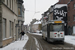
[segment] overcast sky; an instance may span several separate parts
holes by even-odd
[[[25,13],[24,16],[25,14],[25,23],[23,24],[31,24],[29,23],[33,20],[31,19],[37,18],[35,19],[39,19],[43,16],[40,15],[49,9],[47,8],[50,8],[50,6],[58,2],[60,0],[24,0]],[[38,13],[35,13],[36,12]]]

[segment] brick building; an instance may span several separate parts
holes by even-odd
[[[60,1],[56,4],[66,4],[70,2],[70,0],[58,0]]]
[[[74,35],[75,33],[75,0],[61,0],[56,4],[67,4],[67,11],[68,9],[67,14],[67,34],[71,34]]]
[[[75,0],[71,2],[68,4],[68,15],[67,17],[68,21],[67,19],[68,25],[68,33],[71,34],[75,34]]]

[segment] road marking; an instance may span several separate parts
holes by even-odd
[[[34,38],[37,49],[38,50],[39,50],[39,44],[36,38],[34,37],[32,38]]]
[[[40,43],[41,50],[42,49],[43,50],[43,49]]]
[[[40,50],[40,46],[41,48],[43,50],[42,45],[41,47],[41,43],[39,46],[39,44],[36,38],[34,37],[32,38],[34,38],[37,49],[38,50]]]

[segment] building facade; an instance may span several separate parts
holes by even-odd
[[[25,8],[24,10],[23,0],[18,0],[18,34],[22,31],[22,27],[24,22],[24,14]]]
[[[19,31],[23,30],[22,29],[22,27],[24,20],[24,9],[25,11],[23,4],[23,0],[1,0],[0,3],[0,47],[1,47],[5,46],[18,39],[18,35]]]
[[[17,0],[17,4],[18,8],[17,6],[18,10],[17,8],[18,12],[17,10],[18,15],[17,20],[18,22],[15,27],[18,28],[16,30],[17,32],[16,37],[16,41],[20,36],[19,35],[22,30],[22,28],[24,21],[24,14],[25,8],[24,10],[23,0]]]
[[[67,34],[71,35],[75,35],[75,22],[74,18],[75,14],[75,0],[61,0],[56,4],[67,4]]]
[[[32,31],[33,29],[32,33],[33,32],[41,31],[42,27],[41,21],[36,21],[32,26]]]
[[[18,12],[17,14],[18,10],[16,9],[18,9],[17,4],[17,0],[1,0],[0,7],[0,28],[1,26],[0,31],[0,47],[4,46],[10,43],[16,39],[16,35],[17,31],[15,30],[18,28],[15,27],[18,21],[17,22]]]
[[[49,9],[49,19],[47,20],[53,20],[53,7],[52,5]]]
[[[67,18],[68,28],[67,26],[68,30],[68,33],[74,35],[75,35],[75,0],[71,1],[68,5],[68,14]]]

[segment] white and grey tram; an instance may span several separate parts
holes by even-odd
[[[52,42],[59,41],[64,43],[64,21],[60,21],[55,20],[51,21],[46,22],[48,23],[42,24],[42,38],[48,41]]]

